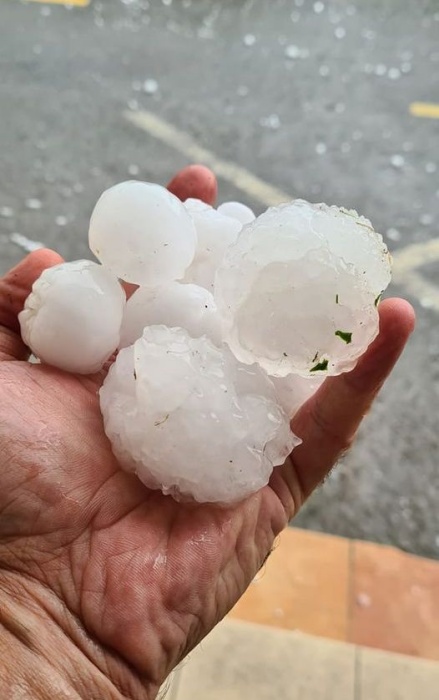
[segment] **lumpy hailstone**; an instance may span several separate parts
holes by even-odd
[[[193,199],[191,205],[188,209],[193,220],[197,234],[197,245],[193,263],[186,272],[184,281],[196,284],[205,288],[212,292],[213,290],[216,270],[221,263],[225,253],[229,246],[235,242],[242,228],[242,224],[237,218],[233,218],[220,213],[212,207],[202,208],[194,206]]]
[[[141,337],[146,326],[157,325],[183,328],[193,337],[207,336],[216,344],[221,343],[221,327],[220,318],[212,294],[207,290],[194,284],[182,284],[178,282],[172,282],[167,286],[155,289],[139,288],[127,302],[122,323],[120,347],[125,347],[132,344]]]
[[[19,318],[23,340],[29,346],[36,357],[48,364],[73,373],[89,374],[98,371],[118,346],[120,337],[120,330],[125,302],[125,295],[116,276],[96,263],[84,260],[65,263],[46,269],[34,284]]]
[[[219,349],[206,336],[193,340],[185,330],[151,325],[134,345],[121,350],[100,391],[101,408],[106,432],[112,443],[114,453],[123,467],[134,472],[149,488],[161,488],[164,493],[179,498],[191,497],[200,502],[232,503],[240,500],[267,484],[274,466],[282,464],[295,445],[301,442],[291,432],[288,418],[278,404],[273,384],[258,367],[241,365],[225,347]]]
[[[355,212],[297,200],[289,204],[270,209],[244,228],[234,245],[229,248],[217,273],[215,284],[215,300],[223,318],[225,339],[235,356],[244,364],[258,362],[270,375],[282,377],[292,373],[308,376],[319,374],[336,375],[351,369],[378,333],[377,299],[390,282],[390,257],[381,236],[374,231],[370,223]]]
[[[128,180],[105,191],[97,202],[90,221],[89,238],[90,249],[105,266],[123,280],[139,285],[152,287],[183,278],[194,257],[197,238],[194,222],[186,209],[178,198],[159,185]]]

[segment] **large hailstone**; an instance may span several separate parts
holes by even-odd
[[[105,191],[97,202],[90,221],[89,238],[90,249],[103,264],[120,278],[134,284],[152,287],[183,278],[194,257],[197,237],[193,220],[179,199],[159,185],[135,181],[128,181],[119,184]]]
[[[244,228],[235,244],[230,247],[216,276],[215,297],[219,311],[223,315],[225,339],[239,361],[250,364],[257,361],[270,375],[282,377],[292,373],[309,376],[321,373],[334,375],[351,370],[378,332],[377,299],[390,282],[390,257],[381,236],[374,231],[369,221],[352,212],[322,204],[316,205],[298,199],[292,203],[270,209]]]
[[[87,260],[81,260],[73,262],[63,263],[45,270],[33,285],[31,293],[26,300],[23,311],[19,315],[22,338],[37,358],[48,364],[69,372],[87,374],[98,371],[118,346],[120,337],[120,330],[125,302],[125,294],[116,276],[98,264]]]
[[[206,337],[193,339],[182,329],[153,326],[145,329],[143,336],[132,346],[121,350],[100,391],[100,400],[106,433],[111,441],[115,456],[124,468],[135,473],[149,488],[157,488],[178,498],[190,498],[202,502],[234,503],[266,485],[274,466],[281,464],[300,440],[292,434],[287,416],[278,404],[273,384],[259,368],[240,365],[226,348],[219,349]]]
[[[184,281],[204,287],[212,292],[213,290],[216,271],[223,259],[225,253],[229,246],[233,244],[242,228],[242,223],[236,218],[226,216],[208,205],[200,206],[197,200],[188,200],[185,204],[194,222],[197,233],[197,245],[194,260],[185,275]]]
[[[220,318],[212,294],[202,287],[191,284],[182,284],[178,282],[172,282],[168,285],[157,289],[139,288],[127,302],[122,323],[120,346],[122,348],[132,344],[141,337],[146,326],[161,325],[184,328],[193,337],[199,337],[206,334],[215,344],[221,343],[221,327]]]
[[[318,390],[326,378],[322,375],[318,376],[304,377],[299,375],[291,374],[284,377],[270,377],[275,387],[277,399],[280,405],[291,420],[304,403],[306,403]]]

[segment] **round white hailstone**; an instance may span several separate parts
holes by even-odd
[[[292,434],[287,417],[277,402],[273,384],[257,366],[241,366],[226,348],[219,349],[206,337],[192,339],[184,329],[150,326],[133,346],[121,350],[100,391],[100,400],[106,433],[111,441],[114,453],[123,468],[136,472],[141,481],[179,499],[190,498],[200,502],[215,502],[227,504],[239,501],[267,484],[274,466],[282,464],[289,453],[301,441]]]
[[[149,287],[158,286],[176,279],[181,279],[194,258],[196,243],[196,231],[192,219],[179,199],[159,185],[135,181],[127,181],[119,184],[105,191],[97,202],[90,221],[89,238],[90,248],[103,265],[112,271],[120,278],[128,282]]]
[[[247,206],[239,202],[232,201],[221,204],[218,208],[218,212],[226,216],[237,219],[243,225],[251,222],[255,219],[255,215],[253,211]]]
[[[98,264],[87,260],[80,260],[73,262],[60,264],[45,270],[33,285],[31,293],[26,300],[24,309],[19,315],[22,338],[37,358],[46,363],[66,371],[83,374],[89,374],[100,370],[105,362],[118,346],[123,312],[125,305],[125,294],[116,276]]]
[[[122,324],[120,346],[122,348],[132,344],[142,336],[145,327],[155,325],[163,325],[184,328],[191,336],[196,338],[206,334],[215,344],[221,343],[221,321],[212,294],[202,287],[191,284],[182,284],[178,282],[171,282],[168,286],[155,289],[140,288],[131,296],[126,305]]]
[[[275,388],[278,401],[287,415],[291,419],[305,402],[315,394],[325,380],[324,376],[303,377],[299,375],[290,374],[285,377],[270,377],[273,383]]]
[[[210,291],[213,291],[215,275],[217,269],[221,263],[227,248],[236,241],[238,235],[242,228],[242,224],[235,218],[225,216],[213,208],[202,210],[192,210],[191,215],[195,224],[198,240],[194,261],[187,271],[184,280],[206,288]]]
[[[202,200],[195,198],[189,198],[182,203],[189,213],[195,213],[210,210],[214,208]]]
[[[317,205],[297,200],[289,204],[270,209],[244,228],[236,243],[228,249],[215,281],[215,300],[223,320],[225,339],[239,361],[250,364],[257,361],[271,376],[284,376],[293,373],[309,376],[319,374],[332,375],[351,370],[378,332],[377,298],[390,282],[390,256],[381,236],[375,232],[368,221],[355,213],[321,204]]]

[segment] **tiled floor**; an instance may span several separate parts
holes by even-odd
[[[234,618],[291,630],[297,629],[310,634],[425,658],[439,660],[439,563],[409,555],[389,547],[363,542],[357,542],[312,532],[290,529],[283,533],[277,546],[263,569],[230,614]]]
[[[177,672],[167,698],[173,700],[284,700],[439,700],[439,663],[361,648],[345,643],[314,637],[300,633],[231,620],[227,620],[218,626],[182,666]]]

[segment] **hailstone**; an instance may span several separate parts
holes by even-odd
[[[277,400],[290,419],[292,419],[302,405],[315,394],[325,380],[324,376],[301,377],[300,375],[290,374],[284,377],[270,377],[273,383],[276,391]]]
[[[225,347],[218,348],[205,336],[193,339],[184,329],[150,325],[133,345],[120,351],[100,391],[100,401],[106,433],[111,441],[114,453],[123,468],[134,472],[149,488],[157,488],[177,498],[190,498],[200,502],[235,503],[266,485],[274,467],[283,463],[288,454],[300,441],[291,431],[287,415],[278,404],[273,384],[259,367],[241,365]]]
[[[31,294],[27,297],[23,311],[19,315],[22,338],[37,358],[48,364],[70,372],[86,374],[98,371],[118,346],[120,337],[120,330],[125,302],[125,294],[116,276],[98,264],[87,260],[80,260],[75,262],[63,263],[46,269],[33,285]]]
[[[222,214],[213,208],[203,209],[192,208],[190,212],[196,228],[198,241],[194,261],[187,271],[184,280],[206,288],[212,292],[214,284],[215,273],[223,258],[226,251],[230,245],[236,241],[238,235],[242,228],[241,222],[236,219]]]
[[[120,347],[122,348],[132,344],[141,337],[146,326],[159,325],[184,328],[193,337],[199,337],[206,334],[215,344],[221,343],[221,323],[212,294],[202,287],[191,284],[182,284],[178,282],[172,282],[168,285],[157,289],[139,288],[127,302],[122,323]]]
[[[254,212],[247,206],[239,202],[231,201],[222,204],[218,207],[217,211],[222,214],[229,217],[234,218],[241,222],[242,225],[252,222],[255,218]]]
[[[97,203],[91,217],[89,232],[89,244],[91,250],[106,268],[114,272],[119,278],[134,284],[152,287],[183,278],[186,270],[193,261],[197,239],[194,222],[186,209],[178,198],[159,185],[135,181],[127,181],[112,187],[103,193]]]
[[[340,374],[353,368],[359,358],[378,333],[377,300],[390,281],[390,257],[381,236],[375,232],[368,221],[354,212],[297,200],[292,203],[269,209],[252,223],[244,227],[235,244],[229,247],[217,272],[215,283],[215,300],[223,319],[224,338],[239,361],[249,364],[257,362],[271,375],[281,377],[294,373],[304,376]]]

